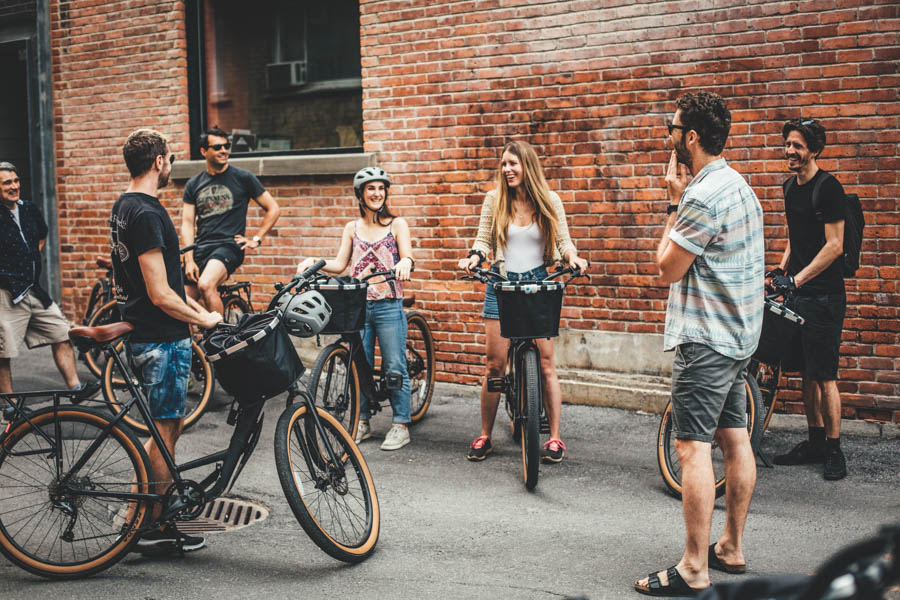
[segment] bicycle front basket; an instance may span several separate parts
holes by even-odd
[[[773,365],[779,365],[793,345],[791,342],[799,329],[800,325],[784,316],[782,305],[770,301],[766,301],[764,310],[762,330],[758,346],[753,356],[762,363]]]
[[[252,404],[262,399],[270,398],[287,390],[304,372],[304,367],[281,320],[281,312],[275,310],[264,313],[243,315],[236,325],[221,323],[204,339],[204,347],[210,362],[215,362],[217,378],[224,389],[235,397],[240,403]]]
[[[332,314],[328,323],[321,333],[326,334],[337,334],[357,332],[364,328],[366,316],[366,299],[368,283],[348,277],[332,277],[325,282],[312,284],[311,288],[320,292],[332,310]]]
[[[557,337],[563,297],[564,283],[553,281],[542,282],[495,282],[491,284],[496,294],[499,309],[501,336],[505,338],[546,338]]]

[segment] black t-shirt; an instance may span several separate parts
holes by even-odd
[[[180,259],[178,234],[169,215],[157,198],[141,193],[124,193],[113,206],[110,218],[110,240],[116,288],[116,295],[123,318],[136,326],[130,340],[137,342],[169,342],[184,339],[190,335],[189,325],[170,316],[153,304],[149,298],[138,257],[146,252],[157,248],[161,248],[166,269],[168,285],[184,300],[185,294]]]
[[[211,176],[206,170],[191,178],[185,186],[183,201],[194,206],[197,220],[197,234],[195,239],[197,243],[218,239],[226,239],[233,240],[234,235],[245,235],[247,210],[251,198],[257,198],[266,191],[258,179],[249,171],[230,165],[224,172]]]
[[[794,276],[809,265],[825,244],[825,223],[832,223],[846,219],[846,207],[845,194],[842,186],[838,180],[820,168],[812,179],[802,186],[796,182],[791,186],[785,199],[785,209],[789,231],[790,249],[790,256],[787,273]],[[829,293],[838,293],[844,290],[842,262],[839,256],[826,269],[813,279],[803,285],[798,291],[803,295],[809,295]],[[812,206],[812,192],[816,182],[823,177],[827,177],[819,191],[819,207],[822,213],[823,220],[817,219]]]

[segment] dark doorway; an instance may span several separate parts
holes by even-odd
[[[27,54],[26,41],[0,43],[0,70],[4,75],[4,87],[8,92],[0,95],[0,161],[8,161],[16,165],[21,184],[21,199],[35,200],[32,195],[31,167],[29,158],[30,150],[28,126],[29,122],[28,107]]]

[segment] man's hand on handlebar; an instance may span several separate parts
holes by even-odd
[[[223,320],[222,316],[219,312],[215,311],[211,312],[207,312],[201,316],[201,322],[198,324],[204,329],[211,329]]]

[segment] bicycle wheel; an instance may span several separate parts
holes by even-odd
[[[539,379],[537,354],[535,348],[527,348],[524,352],[520,373],[522,381],[519,387],[519,404],[521,412],[525,419],[522,427],[520,444],[522,452],[522,460],[524,480],[526,488],[532,490],[537,484],[538,480],[540,457],[540,405],[542,401]]]
[[[297,403],[285,409],[277,423],[275,437],[275,462],[283,491],[297,520],[315,544],[332,557],[345,562],[355,563],[365,560],[375,550],[380,528],[380,512],[372,476],[362,455],[348,433],[332,415],[321,409],[315,408],[325,434],[321,436],[305,403]],[[337,465],[330,457],[328,445],[337,459]]]
[[[676,498],[681,499],[681,479],[682,471],[675,447],[675,439],[672,418],[672,405],[670,401],[667,405],[663,414],[658,431],[657,454],[659,469],[668,491]],[[747,398],[747,429],[752,443],[758,436],[761,425],[759,414],[761,403],[761,395],[755,379],[748,374],[744,374],[744,380]],[[712,445],[712,460],[715,479],[715,487],[716,497],[721,497],[725,492],[725,474],[724,457],[718,444],[714,441]]]
[[[137,539],[136,533],[149,515],[150,503],[98,495],[84,495],[78,491],[125,493],[134,492],[149,493],[152,471],[144,448],[126,428],[114,426],[78,472],[70,472],[71,468],[110,425],[110,418],[98,412],[78,407],[62,406],[55,414],[52,407],[36,412],[29,421],[15,422],[0,447],[0,550],[11,562],[32,573],[50,578],[74,578],[92,575],[112,566],[126,554]]]
[[[774,405],[777,398],[777,391],[781,373],[780,365],[772,365],[752,360],[748,372],[755,380],[760,391],[760,396],[762,399],[762,404],[760,408],[760,414],[761,424],[758,428],[757,435],[760,439],[767,430],[774,413]],[[759,439],[753,439],[758,446]]]
[[[95,327],[120,321],[121,317],[115,300],[111,300],[96,310],[88,322],[87,326]],[[102,377],[105,356],[101,347],[96,347],[84,353],[83,357],[85,364],[92,374],[99,379]]]
[[[223,316],[224,322],[231,324],[236,324],[244,314],[249,314],[253,311],[245,299],[239,295],[233,294],[225,298],[223,302],[224,309]]]
[[[434,388],[435,374],[435,352],[433,336],[427,321],[420,313],[411,312],[406,314],[408,327],[407,340],[407,360],[410,383],[411,401],[410,405],[411,421],[415,423],[424,417],[429,407]]]
[[[309,389],[317,406],[320,406],[333,415],[349,434],[354,438],[358,429],[360,405],[360,394],[359,377],[355,364],[351,363],[348,348],[338,343],[334,343],[325,347],[317,357],[310,376]]]
[[[208,360],[205,353],[196,341],[192,339],[192,361],[187,390],[184,421],[184,430],[198,422],[207,408],[214,391],[215,382],[214,367]],[[126,383],[126,377],[114,360],[109,357],[104,368],[102,391],[108,406],[113,414],[118,414],[126,403],[132,399]],[[149,430],[141,414],[136,410],[132,410],[123,417],[123,421],[139,434],[145,436],[149,435]],[[122,342],[119,342],[115,349],[122,359],[127,363],[122,347]]]

